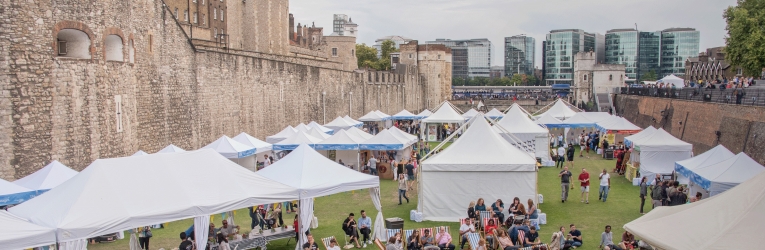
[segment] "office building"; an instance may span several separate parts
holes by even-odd
[[[505,74],[507,77],[511,77],[516,74],[524,74],[530,76],[534,74],[535,54],[535,40],[533,37],[529,37],[525,35],[518,35],[505,38],[504,46]]]
[[[358,25],[352,22],[352,19],[348,16],[344,14],[334,14],[333,19],[333,33],[329,36],[349,36],[356,37],[358,30]]]
[[[552,30],[546,37],[544,60],[545,66],[545,82],[547,85],[558,84],[572,84],[574,68],[574,56],[579,52],[587,52],[592,51],[596,53],[597,57],[601,54],[598,50],[604,50],[603,46],[597,48],[595,44],[603,44],[597,39],[605,37],[592,33],[588,33],[579,29],[563,29],[559,30]]]
[[[399,49],[401,44],[406,44],[413,40],[413,39],[401,36],[393,35],[391,36],[387,36],[379,38],[375,40],[375,44],[371,47],[373,47],[377,50],[377,54],[378,58],[380,58],[382,54],[382,43],[387,40],[391,40],[394,44],[395,49]]]
[[[661,77],[673,74],[679,77],[683,77],[685,72],[685,60],[691,57],[697,56],[699,52],[700,42],[700,32],[690,28],[672,28],[661,31]]]
[[[699,45],[699,32],[694,29],[686,28],[674,28],[661,31],[651,32],[643,32],[633,29],[618,29],[610,30],[606,33],[605,64],[625,64],[628,82],[641,81],[644,74],[652,71],[660,78],[673,74],[679,77],[683,76],[685,72],[685,60],[698,55]]]
[[[452,78],[455,79],[458,77],[465,79],[479,77],[484,77],[489,78],[491,69],[491,58],[493,47],[492,43],[487,38],[482,38],[478,39],[455,40],[447,39],[437,39],[434,41],[425,42],[428,44],[442,44],[450,48],[452,53]]]
[[[492,79],[504,77],[505,75],[505,67],[503,66],[491,66],[490,78]]]

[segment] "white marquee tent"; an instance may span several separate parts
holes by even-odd
[[[398,113],[391,116],[392,119],[395,120],[415,120],[420,119],[420,117],[416,115],[415,115],[410,112],[406,110],[403,110]]]
[[[423,219],[433,221],[450,221],[455,222],[465,217],[464,205],[482,196],[489,202],[500,198],[508,204],[515,196],[524,201],[530,199],[537,201],[537,172],[535,159],[529,154],[513,146],[493,130],[482,114],[475,117],[465,133],[455,142],[440,153],[428,158],[421,163],[420,182],[421,195],[419,195],[418,210],[423,213]]]
[[[633,154],[638,153],[637,159],[640,162],[639,167],[641,176],[653,176],[656,174],[672,174],[675,162],[691,158],[692,152],[692,145],[674,137],[663,129],[658,129],[656,132],[638,141],[633,141],[635,148]]]
[[[266,137],[266,142],[269,143],[274,144],[292,136],[297,133],[297,131],[294,127],[290,126],[288,126],[276,134],[269,136]]]
[[[272,151],[272,144],[263,141],[251,136],[248,134],[244,132],[243,132],[238,135],[232,138],[234,140],[247,146],[252,147],[256,149],[256,154],[266,153],[267,152]]]
[[[493,109],[486,113],[486,117],[488,117],[491,119],[496,119],[501,118],[505,115],[502,112],[495,108],[493,108]]]
[[[762,249],[762,242],[758,240],[765,228],[765,188],[765,173],[761,173],[722,194],[693,203],[671,207],[667,206],[657,207],[647,214],[624,225],[624,229],[632,233],[638,238],[660,249]]]
[[[690,184],[689,181],[693,170],[714,164],[725,160],[735,156],[736,155],[722,145],[719,145],[701,154],[685,160],[675,162],[674,168],[678,175],[678,180],[682,184]],[[690,194],[695,194],[696,190],[691,190]]]
[[[525,109],[516,103],[513,103],[511,106],[506,109],[504,113],[508,113],[509,111],[514,109],[518,109],[527,115],[527,116],[532,117],[532,114],[530,113]]]
[[[611,118],[614,115],[612,115],[607,112],[578,112],[576,116],[582,116],[587,119],[597,123]]]
[[[258,174],[268,179],[288,186],[298,190],[300,203],[300,218],[299,225],[309,225],[313,215],[313,198],[349,191],[369,188],[373,202],[378,212],[373,224],[372,238],[382,239],[386,235],[383,223],[383,218],[379,192],[379,180],[377,176],[365,174],[351,170],[328,159],[306,145],[302,144],[284,158],[270,166],[258,172]],[[306,237],[300,237],[301,242],[297,244],[296,249],[301,249]],[[309,228],[302,228],[301,231],[305,232]]]
[[[353,127],[346,130],[348,133],[364,139],[364,140],[368,140],[375,136],[370,134],[366,132],[365,132],[360,129],[356,127]]]
[[[519,107],[512,107],[503,118],[496,123],[509,132],[514,136],[524,142],[530,142],[534,149],[535,156],[541,158],[543,163],[551,161],[548,141],[549,135],[549,131],[533,122]]]
[[[424,110],[417,115],[418,116],[422,118],[426,118],[433,114],[434,113],[427,109]]]
[[[148,153],[144,152],[146,151],[140,150],[136,152],[132,155],[130,156],[137,156],[148,155]]]
[[[322,141],[315,144],[314,148],[320,151],[324,156],[328,156],[328,150],[335,150],[335,160],[342,160],[346,164],[352,164],[356,170],[360,170],[359,148],[359,144],[366,140],[345,130],[340,130],[330,137]]]
[[[290,137],[272,145],[273,150],[293,150],[301,144],[307,144],[310,146],[314,146],[314,144],[319,142],[323,140],[323,139],[312,136],[304,132],[298,132]]]
[[[212,149],[241,166],[252,171],[256,171],[256,154],[257,150],[255,147],[246,145],[230,138],[224,135],[215,141],[201,148],[204,149]]]
[[[335,131],[346,129],[356,126],[353,123],[342,117],[339,116],[330,122],[324,125],[325,127],[333,129]]]
[[[176,146],[172,144],[169,145],[157,152],[158,153],[162,154],[163,153],[172,153],[181,152],[185,152],[187,151],[183,149]]]
[[[10,209],[11,213],[38,225],[56,229],[57,238],[59,242],[73,241],[143,226],[196,217],[205,220],[209,223],[209,215],[231,211],[251,206],[294,200],[298,198],[297,191],[293,188],[258,175],[237,165],[209,148],[194,151],[97,160],[73,178],[53,189],[35,198]],[[197,230],[197,238],[207,238],[206,234],[207,230]]]
[[[56,160],[54,160],[43,168],[34,173],[13,182],[13,183],[31,190],[46,191],[55,187],[78,174],[78,172],[69,168]]]
[[[436,111],[428,117],[421,120],[420,133],[421,131],[421,138],[425,138],[428,141],[436,141],[437,137],[436,135],[437,131],[434,126],[432,128],[426,124],[433,123],[437,124],[450,123],[463,124],[466,119],[456,111],[448,101],[444,101]]]
[[[379,133],[372,138],[367,140],[360,144],[360,148],[363,150],[402,150],[412,145],[412,141],[395,134],[388,129],[384,129]]]
[[[622,117],[614,116],[606,121],[597,122],[596,128],[602,132],[613,132],[621,134],[637,133],[642,129],[630,122],[626,119]]]
[[[657,81],[658,82],[662,82],[666,84],[671,84],[676,88],[683,88],[685,84],[683,79],[674,75],[675,74],[671,74],[671,75],[665,77]]]
[[[358,119],[359,121],[366,122],[378,122],[386,120],[388,116],[384,114],[380,114],[383,112],[375,111],[370,111],[370,112],[363,116]]]
[[[548,110],[538,116],[542,116],[549,115],[558,119],[564,120],[573,116],[577,113],[577,112],[571,109],[566,102],[565,103],[562,99],[558,99]]]
[[[307,126],[306,124],[302,123],[301,123],[294,127],[297,132],[309,132],[312,128]]]
[[[323,140],[329,138],[331,135],[324,133],[316,129],[312,129],[308,131],[305,133],[312,136]]]
[[[45,246],[55,244],[56,240],[55,231],[53,228],[48,228],[33,224],[6,211],[0,210],[0,233],[0,249],[15,250],[19,250]]]
[[[332,134],[334,130],[324,126],[323,126],[314,121],[311,121],[307,126],[315,130],[317,130],[323,133]]]
[[[363,123],[354,119],[352,119],[349,115],[345,115],[343,118],[352,124],[357,127],[359,127],[363,125]]]
[[[471,109],[467,111],[463,114],[462,115],[465,120],[470,119],[477,115],[479,112],[476,110],[471,108]]]
[[[556,118],[549,114],[544,114],[535,121],[536,124],[540,125],[544,125],[549,128],[564,128],[565,124],[560,119]]]
[[[735,156],[720,162],[691,170],[692,173],[690,177],[691,181],[697,184],[705,190],[709,191],[709,196],[714,196],[724,192],[757,175],[765,171],[765,167],[761,165],[744,153],[742,152]]]
[[[570,118],[563,121],[563,125],[567,128],[595,128],[596,126],[596,122],[588,118],[584,114],[587,112],[580,112]],[[577,134],[579,133],[575,133],[573,134]]]
[[[39,194],[40,192],[23,187],[11,182],[0,179],[0,206],[15,205],[24,202],[33,198]]]
[[[626,146],[631,147],[633,143],[633,141],[637,141],[641,139],[649,136],[657,131],[656,127],[650,126],[638,133],[625,137],[624,140]]]
[[[393,133],[393,134],[406,139],[413,144],[417,142],[418,140],[417,136],[412,135],[401,130],[394,126],[394,127],[389,128],[388,130]]]

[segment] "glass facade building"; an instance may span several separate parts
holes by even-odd
[[[638,70],[639,32],[636,30],[615,30],[609,30],[605,36],[605,64],[621,64],[625,65],[625,74],[630,79],[637,79]]]
[[[437,39],[434,41],[429,41],[425,44],[442,44],[452,49],[452,79],[456,79],[458,77],[465,79],[479,77],[484,77],[489,78],[491,70],[491,58],[493,47],[492,43],[487,38],[482,38],[480,39],[454,40],[448,39]],[[467,67],[467,72],[465,75],[465,67]]]
[[[558,84],[573,84],[574,56],[577,52],[596,51],[596,35],[592,33],[587,33],[582,30],[576,29],[569,29],[565,30],[553,30],[546,36],[545,51],[544,58],[545,56],[545,80],[547,85]]]
[[[683,76],[685,72],[685,60],[690,57],[694,57],[698,55],[699,51],[700,36],[700,32],[690,28],[672,28],[661,31],[661,53],[660,62],[661,72],[660,76],[666,76],[672,74],[674,74],[679,77]]]
[[[535,39],[524,35],[517,35],[519,36],[507,37],[505,38],[504,51],[505,68],[505,76],[511,77],[515,74],[525,74],[532,77],[534,73],[535,55]]]
[[[661,32],[639,32],[638,65],[638,72],[637,77],[638,81],[641,81],[642,76],[649,72],[653,71],[656,76],[660,78],[660,63],[661,41]]]

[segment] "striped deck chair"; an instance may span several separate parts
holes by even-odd
[[[467,233],[466,235],[469,243],[470,245],[470,249],[473,250],[477,250],[479,241],[481,237],[479,233]]]
[[[482,230],[483,231],[485,226],[484,222],[493,217],[493,212],[489,211],[479,211],[480,213],[480,222],[481,220],[480,230]]]
[[[404,230],[404,237],[402,240],[402,242],[406,243],[403,245],[407,245],[409,242],[408,240],[409,238],[413,233],[415,229],[410,229],[408,230]]]
[[[522,246],[526,243],[525,231],[521,230],[517,230],[518,232],[518,237],[517,235],[518,240],[515,245]]]
[[[424,234],[426,229],[431,233],[431,237],[433,234],[433,228],[420,228],[416,230],[420,231],[419,232],[421,238],[423,236],[426,234]]]
[[[375,238],[373,242],[374,244],[378,249],[379,250],[386,250],[385,244],[384,246],[381,241],[379,240],[381,239]]]
[[[385,239],[384,239],[387,243],[387,239],[388,239],[393,236],[397,233],[400,233],[401,231],[401,229],[387,229],[387,235]]]
[[[329,249],[330,243],[331,240],[336,238],[333,236],[329,236],[331,237],[322,238],[321,240],[324,245],[325,249]]]
[[[518,250],[536,250],[545,249],[549,249],[549,246],[545,243],[543,243],[538,245],[527,247],[521,248]]]

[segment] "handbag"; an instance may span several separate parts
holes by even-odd
[[[150,229],[146,229],[145,227],[144,231],[145,229],[145,237],[148,238],[153,237],[152,231]]]

